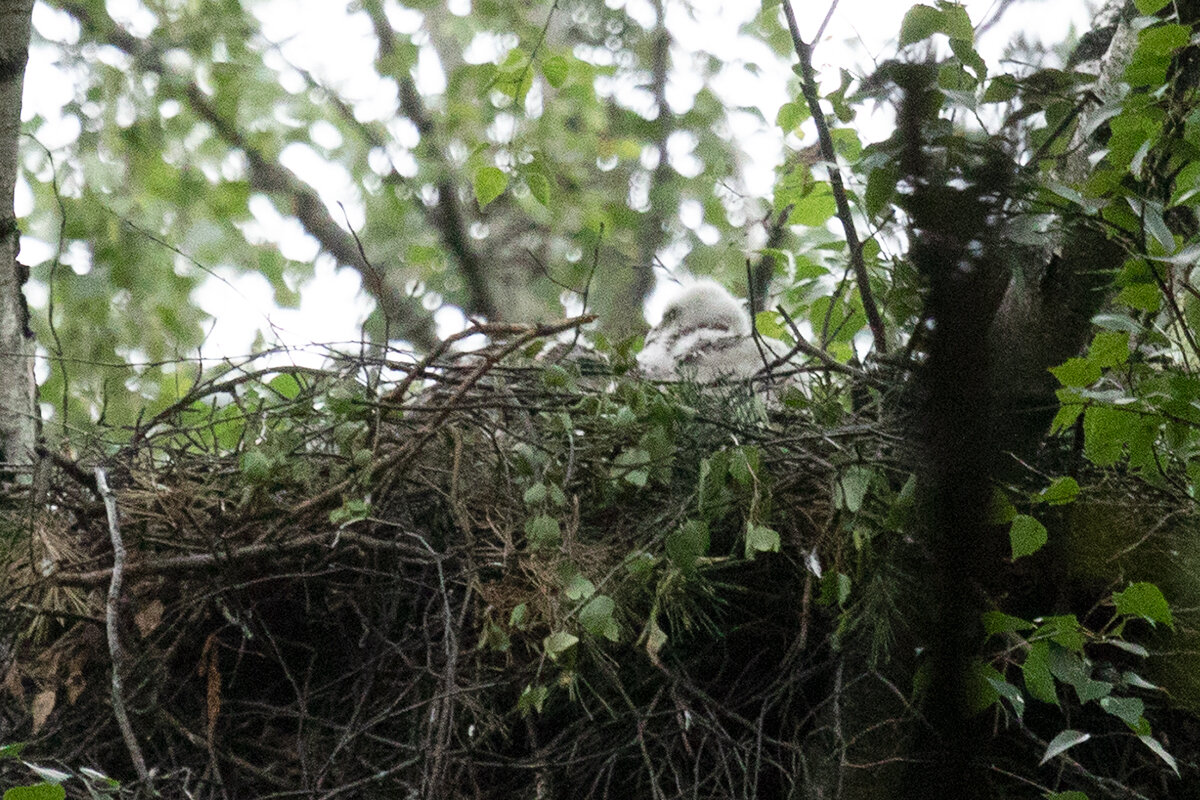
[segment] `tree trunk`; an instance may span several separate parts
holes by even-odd
[[[32,465],[39,426],[33,366],[35,352],[34,339],[28,323],[28,312],[22,290],[28,271],[16,261],[20,237],[14,209],[14,190],[17,177],[23,79],[28,56],[33,0],[0,0],[0,459],[10,468],[27,468]]]

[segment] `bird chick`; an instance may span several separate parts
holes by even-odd
[[[637,359],[643,375],[650,379],[667,380],[683,377],[702,384],[722,378],[743,379],[751,377],[763,366],[762,358],[752,338],[750,318],[740,302],[719,284],[710,280],[700,280],[688,286],[666,306],[662,319],[646,336],[644,346]]]

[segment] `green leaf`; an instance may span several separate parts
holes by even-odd
[[[1043,794],[1044,800],[1089,800],[1088,795],[1084,792],[1076,790],[1071,790],[1062,792],[1052,792]]]
[[[508,186],[508,175],[498,168],[493,166],[485,166],[476,170],[474,177],[474,190],[480,209],[485,207],[500,196]]]
[[[850,597],[852,586],[852,580],[849,575],[842,573],[838,573],[837,578],[837,601],[839,606],[844,606]]]
[[[924,40],[935,33],[942,32],[946,22],[945,14],[940,10],[926,5],[918,4],[909,9],[902,20],[899,45],[903,47]]]
[[[252,449],[243,453],[240,460],[241,471],[246,480],[253,484],[262,484],[267,482],[271,477],[274,471],[274,461],[264,451],[257,449]]]
[[[1045,765],[1048,761],[1075,746],[1087,741],[1091,738],[1091,734],[1075,730],[1067,729],[1060,733],[1051,740],[1038,766]]]
[[[1086,457],[1098,466],[1111,466],[1120,460],[1124,451],[1124,445],[1133,432],[1134,414],[1103,406],[1089,406],[1084,413],[1084,448]]]
[[[870,217],[878,217],[889,204],[894,196],[899,177],[899,170],[893,165],[888,165],[875,168],[869,174],[863,197],[864,207]]]
[[[545,175],[539,172],[531,172],[525,176],[526,183],[533,197],[544,207],[549,208],[550,200],[550,181]]]
[[[1139,33],[1137,50],[1141,53],[1159,56],[1169,56],[1176,50],[1185,46],[1190,38],[1190,31],[1188,26],[1177,24],[1165,24],[1149,27]]]
[[[777,112],[776,123],[785,134],[797,130],[803,122],[811,116],[808,106],[805,102],[796,101],[784,103]]]
[[[1132,728],[1137,729],[1141,721],[1145,708],[1144,703],[1140,698],[1107,696],[1098,701],[1102,709],[1108,713],[1120,719]]]
[[[1110,638],[1106,640],[1106,644],[1121,650],[1125,651],[1142,658],[1148,658],[1150,654],[1148,650],[1143,646],[1136,643],[1123,640]]]
[[[745,558],[752,559],[758,552],[780,552],[781,540],[779,533],[772,529],[747,522],[747,529],[745,543]]]
[[[1143,15],[1151,15],[1156,13],[1169,4],[1172,0],[1134,0],[1134,3],[1139,13]]]
[[[972,90],[979,82],[986,78],[987,70],[986,63],[971,45],[970,40],[951,38],[950,43],[951,50],[963,65],[970,68],[974,74],[970,86]]]
[[[1168,753],[1160,742],[1148,735],[1140,735],[1138,738],[1153,752],[1168,765],[1178,778],[1179,772],[1176,760]]]
[[[982,98],[982,103],[1006,102],[1016,97],[1019,91],[1019,86],[1016,79],[1011,75],[1006,74],[997,76],[988,83]]]
[[[509,618],[509,625],[519,630],[525,630],[528,610],[527,604],[521,603],[513,608]]]
[[[1063,386],[1083,388],[1091,385],[1101,378],[1102,371],[1100,366],[1087,359],[1081,358],[1069,358],[1063,365],[1051,368],[1050,372],[1057,378]]]
[[[843,471],[837,483],[835,491],[835,507],[843,508],[852,513],[858,513],[865,498],[871,482],[875,474],[872,468],[862,465],[851,465]]]
[[[544,500],[547,496],[548,491],[546,485],[540,482],[534,484],[527,489],[523,496],[524,503],[528,505],[534,505]]]
[[[808,194],[795,202],[788,222],[814,228],[822,225],[836,213],[836,203],[831,189],[828,183],[818,182]]]
[[[1046,544],[1048,537],[1047,529],[1036,519],[1027,515],[1019,514],[1013,520],[1009,533],[1013,559],[1033,554],[1042,548]]]
[[[1018,515],[1015,508],[1005,492],[998,487],[993,490],[991,503],[986,515],[987,523],[997,525],[1002,525],[1010,522]]]
[[[989,707],[998,701],[1000,694],[996,685],[1005,683],[1003,675],[990,664],[976,661],[971,667],[965,683],[966,701],[968,710],[973,713],[977,713]],[[942,687],[930,686],[931,691],[939,691]]]
[[[1154,583],[1144,582],[1131,583],[1124,591],[1114,593],[1112,597],[1117,613],[1141,618],[1153,625],[1160,622],[1174,629],[1173,618],[1168,604],[1160,589]]]
[[[1156,312],[1159,308],[1161,301],[1161,292],[1158,285],[1153,283],[1139,283],[1124,287],[1118,294],[1116,301],[1139,311]]]
[[[551,660],[556,661],[570,651],[579,641],[579,637],[565,631],[557,631],[544,638],[543,643],[543,647],[547,655]]]
[[[755,328],[762,337],[784,340],[790,336],[784,325],[782,315],[775,311],[760,311],[755,316]]]
[[[675,565],[685,572],[693,571],[697,559],[707,554],[710,542],[709,526],[703,521],[690,520],[668,535],[665,544],[667,555]]]
[[[982,614],[981,618],[988,636],[1016,631],[1034,629],[1036,625],[1029,621],[997,611],[989,611]]]
[[[1053,677],[1049,665],[1050,643],[1044,640],[1032,643],[1021,668],[1026,688],[1030,695],[1041,702],[1057,705],[1058,701]]]
[[[853,584],[851,577],[843,573],[826,572],[820,579],[820,594],[817,601],[820,605],[844,607],[846,601],[850,598]]]
[[[63,800],[66,796],[65,790],[60,784],[44,782],[36,785],[11,787],[3,793],[3,800]]]
[[[1101,368],[1110,368],[1123,365],[1129,358],[1129,333],[1125,331],[1101,331],[1096,334],[1090,347],[1087,360]]]
[[[294,400],[300,393],[302,388],[296,377],[290,373],[281,373],[270,380],[267,385],[285,400]]]
[[[989,676],[984,677],[1000,698],[1007,699],[1018,718],[1022,718],[1025,710],[1026,702],[1024,696],[1017,687],[1000,678]]]
[[[648,480],[649,472],[647,468],[651,461],[650,455],[646,450],[639,448],[630,448],[619,453],[613,462],[614,466],[612,470],[613,478],[620,477],[627,482],[640,488],[645,486]]]
[[[729,452],[729,474],[740,485],[744,487],[751,487],[761,469],[761,453],[757,447],[749,446],[733,447]]]
[[[1073,426],[1080,415],[1084,410],[1084,405],[1078,395],[1071,390],[1061,388],[1057,393],[1061,405],[1050,426],[1051,433],[1056,434],[1068,429]]]
[[[527,685],[523,690],[518,700],[517,708],[520,713],[525,716],[534,711],[541,713],[545,701],[549,693],[548,687]]]
[[[597,595],[588,602],[580,612],[580,623],[584,629],[594,636],[606,638],[615,642],[619,640],[619,628],[613,617],[615,606],[613,599],[605,595]]]
[[[547,515],[540,515],[527,521],[525,525],[525,532],[528,543],[531,550],[539,550],[557,547],[561,540],[561,528],[558,520]]]
[[[954,98],[969,108],[974,108],[974,91],[979,84],[978,80],[971,73],[966,71],[958,61],[947,61],[937,72],[937,83],[938,87],[954,94]]]
[[[1047,638],[1064,648],[1062,658],[1076,658],[1070,654],[1082,652],[1085,640],[1077,617],[1073,614],[1044,617],[1040,621],[1041,625],[1038,631],[1038,638]]]
[[[973,40],[974,33],[971,21],[964,5],[956,2],[945,2],[939,0],[938,4],[944,15],[942,31],[953,40],[969,42]]]
[[[344,501],[342,506],[330,512],[330,522],[340,528],[367,518],[370,514],[371,510],[370,504],[365,500],[360,498],[352,498]]]
[[[569,64],[566,58],[556,55],[542,60],[541,66],[542,74],[550,85],[556,89],[561,87],[565,82],[569,73]]]
[[[1080,492],[1080,488],[1077,481],[1069,476],[1056,479],[1036,498],[1052,506],[1069,504],[1077,498]]]
[[[570,578],[564,587],[564,593],[569,600],[577,601],[592,597],[595,593],[596,589],[595,584],[580,573],[576,572]]]

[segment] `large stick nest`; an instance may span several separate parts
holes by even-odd
[[[815,728],[820,698],[807,698],[815,676],[828,679],[827,623],[817,612],[818,564],[837,571],[832,485],[838,470],[872,455],[875,433],[860,425],[821,430],[793,416],[785,430],[750,385],[660,387],[571,363],[520,367],[509,357],[553,329],[512,328],[503,347],[405,365],[363,356],[321,370],[249,363],[212,378],[135,430],[121,446],[75,459],[60,455],[6,517],[18,545],[7,555],[5,692],[14,699],[0,719],[0,740],[28,739],[35,754],[133,781],[130,749],[115,720],[110,668],[119,662],[130,727],[157,784],[198,797],[305,796],[488,797],[740,795],[749,780],[786,788],[810,769],[799,742]],[[104,619],[113,571],[112,531],[93,468],[113,487],[126,563],[117,613],[119,645],[110,648]]]
[[[892,462],[902,447],[873,413],[854,415],[845,400],[860,389],[818,373],[773,384],[657,385],[625,376],[623,358],[533,363],[530,350],[560,327],[485,326],[495,345],[467,356],[441,351],[419,363],[365,355],[312,370],[261,358],[211,377],[134,429],[110,432],[81,455],[47,454],[41,470],[0,515],[5,570],[0,638],[0,744],[26,741],[25,759],[74,773],[87,766],[121,779],[126,791],[201,798],[277,797],[590,798],[881,796],[903,761],[915,716],[909,696],[915,642],[905,628],[921,567],[899,490],[909,470]],[[1056,730],[1057,718],[1021,725],[999,773],[1011,778],[1045,748],[1032,729]],[[21,760],[0,758],[0,787],[31,782]],[[1121,743],[1108,765],[1147,762]],[[116,526],[110,519],[96,469],[112,489]],[[116,535],[127,553],[113,592]],[[70,796],[89,797],[80,777],[66,783]]]

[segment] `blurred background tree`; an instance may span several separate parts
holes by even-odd
[[[799,98],[797,86],[785,87],[793,46],[776,4],[749,13],[672,0],[623,3],[571,0],[540,4],[366,1],[319,9],[283,2],[155,2],[117,6],[91,0],[62,0],[37,7],[34,17],[36,62],[48,67],[29,91],[62,100],[57,114],[39,108],[28,123],[22,164],[32,210],[23,222],[39,341],[50,357],[42,401],[68,407],[67,425],[123,424],[172,401],[193,377],[196,355],[234,355],[208,341],[214,316],[239,316],[260,350],[284,339],[270,318],[272,308],[296,308],[313,277],[352,269],[368,303],[313,297],[320,317],[366,317],[368,340],[402,342],[422,350],[472,316],[523,321],[555,318],[587,301],[611,341],[644,331],[642,307],[658,276],[686,267],[763,300],[768,286],[811,303],[813,291],[831,296],[844,261],[843,240],[824,225],[835,209],[815,156],[813,127],[802,102],[762,101],[757,75],[779,76],[771,92]],[[828,97],[840,156],[854,163],[861,154],[855,107],[846,100],[856,76],[844,69]],[[864,320],[851,292],[835,315],[837,356],[846,358]],[[749,172],[768,172],[777,159],[775,195]],[[1017,42],[1025,59],[1043,58],[1037,46]],[[1013,4],[1001,3],[981,22],[988,26]],[[754,287],[747,287],[746,256],[755,259]],[[869,242],[867,256],[886,266],[880,247]],[[815,31],[824,9],[809,12]]]
[[[372,341],[401,340],[423,350],[464,315],[523,321],[560,317],[564,302],[579,307],[584,289],[611,337],[642,332],[642,302],[655,285],[654,270],[688,258],[689,270],[744,284],[743,250],[769,206],[743,190],[744,149],[735,140],[730,114],[762,114],[755,107],[731,108],[711,87],[722,70],[747,69],[675,42],[666,19],[674,13],[689,21],[688,5],[656,3],[618,9],[590,0],[541,4],[478,2],[468,9],[434,3],[399,4],[373,0],[321,13],[341,18],[322,58],[355,63],[356,81],[332,81],[310,65],[296,65],[282,16],[296,11],[281,3],[147,3],[114,19],[111,3],[72,1],[38,7],[35,29],[55,38],[58,71],[72,80],[59,120],[32,119],[23,162],[34,205],[24,231],[49,247],[33,257],[40,340],[53,356],[42,399],[71,402],[73,421],[129,422],[143,403],[169,402],[193,367],[176,365],[202,348],[211,312],[195,299],[205,281],[223,281],[245,289],[244,275],[262,276],[279,308],[296,307],[302,286],[324,265],[351,268],[374,305],[365,328]],[[781,48],[790,46],[769,12],[742,31]],[[259,347],[273,338],[264,308]],[[273,229],[288,231],[292,244],[280,247]],[[357,310],[329,305],[325,313],[353,315]]]

